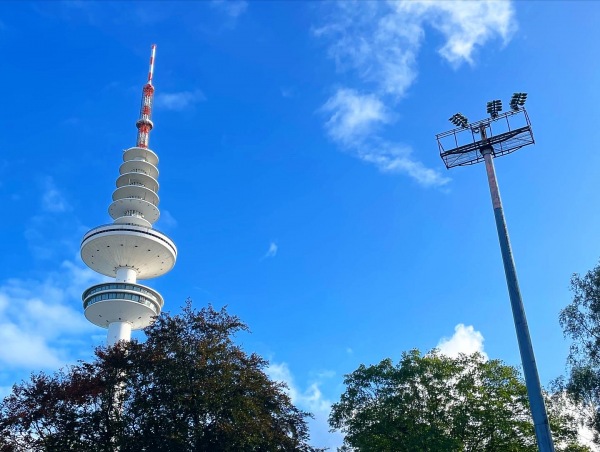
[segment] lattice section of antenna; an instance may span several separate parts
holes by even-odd
[[[154,88],[152,84],[156,46],[154,44],[151,49],[151,54],[149,66],[148,79],[142,90],[142,98],[140,110],[140,116],[136,124],[138,131],[136,146],[142,148],[148,148],[149,144],[149,135],[153,127],[153,123],[151,119],[154,93]]]

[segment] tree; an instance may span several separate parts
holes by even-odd
[[[572,342],[567,363],[568,371],[567,379],[558,380],[558,386],[564,388],[574,398],[576,402],[582,404],[592,412],[586,423],[594,431],[594,441],[600,445],[600,264],[582,277],[578,274],[574,274],[571,279],[572,302],[560,312],[559,320],[564,332],[565,337],[571,338]]]
[[[216,311],[210,306],[195,312],[188,300],[181,315],[162,314],[146,331],[146,342],[120,343],[110,348],[97,348],[93,362],[79,364],[51,375],[35,374],[29,382],[15,385],[12,392],[0,405],[0,450],[5,451],[196,451],[314,451],[309,445],[306,419],[309,415],[293,406],[283,384],[271,381],[264,372],[267,362],[256,354],[248,355],[232,341],[234,334],[248,329],[237,317],[229,315],[226,310]]]
[[[479,354],[451,358],[433,351],[423,356],[417,349],[403,354],[397,366],[388,358],[375,365],[361,367],[345,377],[346,389],[339,402],[333,405],[329,421],[331,428],[345,433],[343,450],[376,451],[520,451],[537,451],[533,426],[530,417],[526,388],[517,370],[496,360],[487,361]],[[588,449],[577,444],[575,427],[569,415],[551,410],[551,425],[555,438],[563,447],[557,450],[582,451]]]

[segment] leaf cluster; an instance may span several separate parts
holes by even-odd
[[[361,366],[345,378],[346,389],[338,403],[334,404],[329,420],[332,429],[341,430],[345,435],[344,450],[377,451],[401,450],[406,451],[537,451],[534,430],[530,417],[526,388],[515,368],[504,365],[498,360],[487,361],[479,354],[467,355],[451,358],[434,351],[423,356],[417,349],[403,354],[399,363],[395,365],[389,358],[376,365]],[[565,446],[565,450],[581,450],[575,441],[576,429],[568,416],[553,416],[551,422],[555,435]]]
[[[573,301],[560,312],[559,319],[565,336],[572,340],[568,362],[568,375],[566,380],[558,380],[557,385],[567,391],[575,400],[591,410],[592,414],[588,420],[588,425],[594,432],[594,441],[600,445],[600,264],[583,276],[576,274],[572,275],[570,288],[573,294]]]
[[[264,371],[268,363],[256,354],[247,355],[232,339],[236,333],[247,330],[247,326],[224,309],[217,311],[210,306],[195,312],[188,300],[181,315],[171,316],[165,313],[145,330],[147,338],[145,342],[120,343],[112,348],[97,348],[94,362],[79,364],[53,375],[35,374],[29,382],[14,386],[13,391],[0,405],[0,451],[55,451],[62,450],[89,451],[313,451],[308,444],[307,413],[298,410],[292,403],[283,384],[271,381]]]

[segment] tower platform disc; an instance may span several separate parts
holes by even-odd
[[[123,156],[123,161],[126,161],[139,159],[150,163],[155,166],[159,165],[158,164],[158,156],[151,150],[147,148],[133,147],[124,151]]]
[[[159,210],[155,205],[145,200],[133,198],[124,198],[114,201],[110,204],[108,211],[110,216],[115,220],[124,216],[127,216],[129,211],[138,211],[144,216],[142,217],[151,224],[157,221],[159,217]]]
[[[118,188],[129,185],[140,185],[150,189],[155,192],[158,192],[159,188],[158,181],[154,178],[146,174],[139,172],[129,172],[131,173],[126,173],[119,176],[116,181],[116,187]]]
[[[138,160],[130,160],[125,162],[120,166],[119,170],[120,174],[124,174],[132,172],[141,172],[150,176],[157,180],[159,173],[158,168],[146,161]]]
[[[89,321],[101,327],[107,328],[110,323],[117,322],[128,322],[133,329],[140,329],[152,323],[153,317],[160,314],[164,301],[161,295],[156,291],[148,287],[139,284],[119,282],[108,282],[94,285],[86,290],[82,296],[83,305],[86,317]]]
[[[134,269],[137,274],[137,279],[148,279],[163,275],[172,269],[175,264],[177,254],[177,250],[174,244],[168,237],[156,230],[133,225],[117,224],[110,224],[93,229],[84,236],[81,246],[81,256],[86,265],[95,271],[106,276],[115,277],[117,268],[122,267],[128,267]]]
[[[157,193],[150,189],[139,185],[126,185],[116,189],[113,193],[112,197],[113,201],[126,198],[141,199],[145,200],[151,203],[156,206],[158,206],[159,200]]]
[[[118,300],[108,300],[91,304],[86,307],[84,312],[85,316],[91,323],[104,328],[108,328],[109,324],[115,322],[126,322],[130,323],[133,330],[141,329],[152,324],[154,319],[160,312],[156,312],[151,306],[147,306],[134,301]]]

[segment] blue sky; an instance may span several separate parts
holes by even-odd
[[[473,120],[485,117],[485,102],[499,97],[506,104],[514,91],[526,91],[536,144],[495,162],[542,384],[562,374],[568,349],[557,320],[559,310],[570,301],[569,279],[572,272],[584,272],[598,263],[598,141],[600,4],[593,2],[267,2],[85,2],[0,2],[1,91],[0,196],[4,210],[0,259],[0,381],[1,393],[36,369],[50,371],[91,355],[93,345],[104,343],[105,332],[84,321],[80,293],[101,278],[86,268],[78,256],[80,239],[88,229],[109,222],[108,209],[123,150],[134,145],[141,87],[145,81],[150,45],[156,43],[154,130],[149,145],[160,156],[161,218],[155,227],[171,236],[180,250],[175,270],[147,284],[161,292],[172,314],[191,296],[195,305],[226,306],[250,325],[253,334],[238,337],[246,348],[271,360],[270,374],[289,383],[296,404],[317,414],[311,425],[314,445],[338,446],[340,435],[327,433],[326,419],[329,407],[343,390],[343,374],[413,348],[428,350],[439,345],[448,353],[479,350],[515,366],[520,363],[483,165],[446,171],[439,157],[434,135],[452,127],[446,119],[459,110]]]

